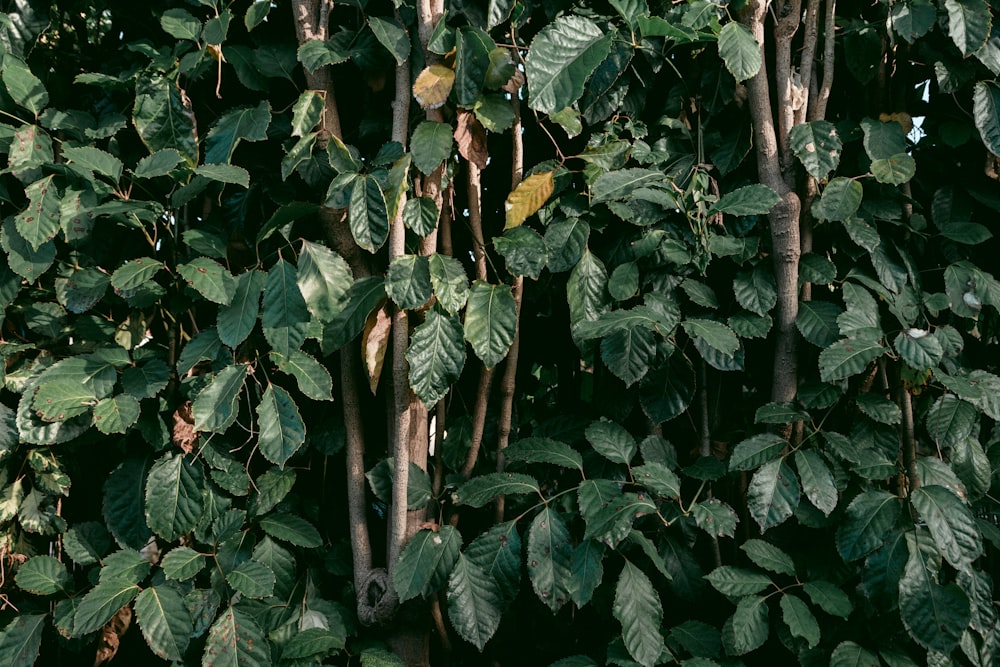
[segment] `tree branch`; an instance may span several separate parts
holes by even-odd
[[[824,55],[822,83],[815,98],[815,105],[810,107],[809,116],[809,121],[824,119],[833,83],[835,64],[835,32],[836,0],[826,0],[826,9],[824,23]]]

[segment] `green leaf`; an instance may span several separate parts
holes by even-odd
[[[780,457],[783,451],[788,447],[788,442],[783,438],[773,433],[761,433],[739,442],[733,449],[729,464],[729,470],[738,470],[749,471],[771,462]],[[792,423],[790,422],[778,422],[782,423]]]
[[[585,435],[588,441],[597,452],[612,462],[629,464],[637,452],[637,442],[625,428],[614,422],[602,420],[593,422],[587,427]]]
[[[419,530],[407,543],[393,569],[393,583],[402,602],[419,596],[427,596],[440,589],[447,581],[459,557],[461,544],[461,536],[455,528],[447,525],[436,531],[428,529]]]
[[[324,326],[322,340],[324,353],[329,353],[342,347],[355,338],[364,329],[365,323],[371,312],[381,305],[386,299],[384,280],[381,276],[372,276],[356,280],[348,291],[347,302],[343,310]]]
[[[936,485],[925,485],[911,492],[910,499],[914,507],[927,526],[939,551],[949,563],[959,570],[966,568],[983,553],[982,540],[971,511],[957,496],[945,487]]]
[[[131,260],[117,269],[111,276],[111,286],[120,291],[129,291],[140,287],[152,279],[163,266],[162,262],[146,257]]]
[[[939,447],[950,447],[964,440],[971,435],[979,419],[975,407],[951,394],[944,394],[931,407],[926,416],[926,423],[928,434]]]
[[[268,460],[282,467],[287,461],[305,442],[306,428],[295,402],[285,389],[268,384],[257,410],[260,427],[258,443],[261,453]]]
[[[428,408],[432,407],[442,398],[449,388],[459,377],[465,362],[466,354],[462,328],[456,318],[446,316],[432,310],[427,315],[426,321],[414,330],[406,356],[409,367],[409,382],[414,392]]]
[[[543,113],[551,114],[572,105],[583,93],[586,80],[609,53],[614,33],[604,31],[589,19],[574,15],[559,17],[544,27],[535,37],[531,44],[525,66],[529,95],[529,107]]]
[[[662,463],[652,461],[640,466],[632,468],[632,472],[636,482],[652,492],[667,498],[680,498],[680,481],[675,473]]]
[[[343,649],[345,644],[345,638],[342,634],[320,627],[312,627],[307,629],[296,632],[284,646],[281,653],[282,660],[301,660],[311,658],[315,661]]]
[[[70,576],[65,567],[60,561],[50,556],[41,555],[32,557],[18,568],[15,580],[18,587],[36,595],[48,595],[60,592],[65,592],[71,581]]]
[[[409,467],[407,490],[407,509],[412,510],[418,510],[426,507],[433,496],[430,477],[424,470],[411,461]],[[382,460],[365,474],[374,495],[387,504],[391,504],[393,489],[393,457],[389,457]]]
[[[573,582],[571,566],[573,550],[568,529],[560,515],[547,506],[532,520],[528,533],[527,560],[529,577],[535,592],[539,599],[555,613],[570,599]]]
[[[163,30],[173,37],[184,40],[199,41],[202,30],[202,23],[188,11],[183,9],[169,9],[162,14],[160,18],[160,24]]]
[[[245,24],[248,32],[250,32],[264,21],[268,15],[271,5],[267,0],[255,0],[247,10],[245,16]]]
[[[103,517],[109,530],[120,545],[138,549],[144,547],[152,533],[146,523],[144,512],[145,483],[149,460],[141,458],[126,458],[107,478],[104,484],[103,509]]]
[[[151,587],[142,591],[135,600],[134,607],[138,623],[149,647],[156,655],[165,660],[181,661],[189,643],[193,628],[188,610],[180,593],[169,585]]]
[[[63,421],[87,413],[98,400],[96,394],[92,388],[74,379],[61,379],[43,383],[35,395],[34,400],[34,408],[42,419],[49,421]]]
[[[517,307],[508,285],[494,285],[478,280],[473,283],[468,299],[464,328],[465,339],[472,345],[473,350],[487,368],[492,368],[504,358],[513,340],[517,325]]]
[[[119,159],[111,154],[91,146],[77,147],[66,146],[62,149],[64,157],[74,163],[83,168],[108,177],[112,183],[117,183],[121,176],[123,165]]]
[[[863,188],[860,182],[848,178],[836,177],[830,181],[823,191],[821,198],[813,204],[813,213],[818,219],[833,221],[844,221],[850,218],[859,208],[863,195]]]
[[[49,96],[41,80],[33,74],[27,64],[12,53],[6,52],[3,56],[2,67],[0,71],[5,88],[10,97],[20,106],[30,111],[36,118],[48,104]]]
[[[708,214],[723,213],[740,216],[767,214],[781,200],[780,196],[767,186],[757,184],[743,187],[723,195],[717,203],[709,210]],[[739,24],[731,23],[725,27]]]
[[[282,372],[288,373],[295,378],[300,391],[310,399],[324,401],[332,401],[332,379],[328,370],[313,357],[297,349],[290,356],[286,358],[275,352],[270,353],[270,358]]]
[[[874,392],[865,392],[858,395],[857,400],[858,409],[863,413],[875,421],[883,424],[892,425],[900,423],[902,416],[899,407],[892,401]]]
[[[590,602],[596,589],[603,581],[604,571],[602,561],[605,551],[604,544],[593,540],[584,540],[574,549],[571,564],[571,571],[572,579],[570,587],[571,598],[577,607],[582,607]]]
[[[140,406],[138,400],[129,394],[121,394],[115,397],[102,399],[94,406],[93,413],[94,424],[100,432],[107,434],[117,433],[122,434],[126,433],[138,420],[140,412]]]
[[[767,639],[769,633],[768,610],[765,598],[755,595],[741,598],[734,613],[726,622],[723,627],[722,638],[727,653],[731,655],[744,655],[762,646]]]
[[[433,199],[426,197],[412,197],[407,200],[403,210],[403,220],[405,225],[421,237],[426,237],[437,228],[439,213],[437,205]]]
[[[784,621],[793,636],[803,638],[809,647],[813,648],[819,643],[821,635],[820,627],[815,617],[806,604],[798,597],[788,594],[783,594],[780,603]]]
[[[354,281],[350,267],[342,257],[326,247],[303,240],[297,266],[297,283],[309,311],[315,319],[324,323],[329,322],[345,307],[348,293]]]
[[[372,253],[376,252],[384,243],[388,235],[389,223],[385,197],[377,180],[370,176],[360,176],[355,179],[350,199],[348,218],[352,234],[359,246]]]
[[[273,467],[257,478],[254,484],[255,490],[247,506],[249,516],[259,516],[268,513],[284,499],[294,486],[297,476],[294,469],[289,468],[283,469]]]
[[[725,595],[733,597],[739,597],[756,594],[772,585],[771,579],[767,574],[732,566],[722,566],[717,568],[705,577],[717,591]]]
[[[650,185],[664,182],[665,176],[661,171],[639,168],[629,168],[610,171],[603,173],[596,179],[591,187],[592,198],[591,203],[596,204],[604,202],[625,200],[637,190]]]
[[[904,361],[912,368],[918,370],[933,368],[937,366],[944,356],[944,349],[935,334],[928,334],[925,330],[909,329],[898,334],[894,342],[894,347]]]
[[[881,183],[898,185],[909,182],[916,173],[916,162],[912,156],[906,153],[900,153],[889,157],[875,160],[871,164],[871,170],[877,181]]]
[[[725,24],[719,34],[718,41],[719,54],[725,63],[727,68],[738,82],[744,81],[756,75],[762,65],[761,50],[750,29],[735,20]]]
[[[269,567],[253,560],[249,560],[242,563],[228,573],[226,578],[231,587],[245,597],[255,599],[270,597],[273,593],[275,582],[275,574]]]
[[[811,450],[800,450],[795,453],[795,462],[805,495],[813,505],[827,516],[835,509],[838,501],[838,493],[833,476],[823,459],[819,454]]]
[[[759,264],[750,271],[742,271],[735,276],[733,283],[734,295],[738,303],[747,310],[762,316],[767,314],[774,306],[777,300],[777,289],[773,273],[765,264]]]
[[[762,532],[781,524],[793,514],[799,503],[800,491],[798,480],[793,470],[782,460],[776,460],[764,465],[754,474],[747,492],[748,511],[758,524]]]
[[[849,505],[845,516],[836,533],[836,542],[837,550],[845,561],[850,562],[861,558],[880,547],[895,526],[901,512],[898,500],[894,495],[882,491],[871,490],[859,494]]]
[[[176,82],[161,76],[140,76],[136,82],[136,94],[132,122],[150,153],[169,148],[175,149],[184,159],[188,166],[195,167],[198,163],[197,127],[191,104]]]
[[[820,377],[825,382],[846,379],[864,372],[870,363],[879,357],[885,350],[878,341],[862,339],[845,339],[831,345],[820,353],[819,359]]]
[[[32,667],[36,662],[41,646],[42,638],[48,614],[19,614],[0,633],[0,662],[11,667]]]
[[[420,123],[414,131],[411,140],[411,150],[414,165],[424,174],[430,174],[445,160],[451,155],[453,144],[453,136],[451,127],[447,124],[429,121],[425,121]]]
[[[635,519],[643,514],[656,512],[656,506],[653,501],[644,494],[627,493],[620,496],[612,503],[603,506],[599,509],[590,513],[587,517],[587,526],[584,539],[596,539],[614,548],[632,532],[632,526]]]
[[[150,469],[146,480],[145,497],[145,512],[147,524],[158,535],[168,541],[176,540],[182,535],[194,529],[201,517],[204,504],[202,492],[204,475],[201,463],[185,459],[183,454],[174,454],[168,453],[156,461]]]
[[[248,189],[250,180],[249,172],[245,168],[227,164],[205,164],[195,169],[195,174],[211,180],[223,183],[238,185]]]
[[[657,341],[654,332],[641,326],[616,331],[601,339],[601,358],[612,373],[624,382],[627,386],[631,386],[644,378],[654,363],[657,350]]]
[[[1000,86],[993,82],[979,82],[975,84],[973,99],[973,113],[976,126],[984,143],[989,151],[995,155],[1000,155]],[[959,5],[959,3],[949,0],[949,5]]]
[[[622,626],[622,636],[628,652],[637,662],[645,667],[652,667],[658,663],[665,646],[660,630],[663,614],[661,601],[650,579],[638,568],[627,560],[617,582],[614,604],[611,610]]]
[[[306,302],[298,286],[296,268],[280,258],[268,273],[264,289],[261,321],[265,337],[273,350],[287,357],[301,346],[306,336],[310,317]]]
[[[56,256],[55,242],[51,241],[44,243],[36,249],[20,234],[14,218],[8,217],[3,224],[0,239],[3,248],[7,253],[9,268],[26,280],[33,283],[41,277],[52,265]]]
[[[283,541],[304,548],[316,548],[322,545],[323,541],[318,531],[307,521],[296,515],[283,512],[277,512],[260,519],[260,525],[266,534],[277,540]]]
[[[235,607],[229,607],[212,625],[209,631],[202,662],[203,667],[268,667],[272,665],[269,645],[261,628],[253,616]]]
[[[138,585],[131,581],[112,577],[101,581],[83,597],[76,611],[74,622],[73,633],[75,637],[80,637],[100,629],[106,623],[123,607],[129,604],[136,597],[140,590]]]
[[[495,525],[472,542],[463,554],[470,562],[483,570],[496,585],[504,608],[508,607],[520,593],[521,573],[521,540],[514,520]]]
[[[988,4],[983,0],[945,0],[944,4],[948,14],[948,33],[963,56],[968,56],[979,50],[989,36],[991,27],[991,13]]]
[[[234,278],[225,268],[216,262],[206,257],[198,257],[188,263],[178,265],[177,269],[183,279],[206,299],[215,303],[225,306],[231,303],[235,293],[236,285]]]
[[[881,664],[877,656],[853,641],[843,641],[834,650],[830,658],[830,667],[879,667]]]
[[[582,455],[570,446],[562,442],[548,438],[538,437],[520,439],[503,450],[503,454],[507,461],[511,462],[516,461],[530,463],[547,463],[566,468],[583,470]]]
[[[229,304],[219,309],[217,322],[219,338],[222,342],[231,348],[235,348],[249,336],[255,326],[260,309],[260,297],[265,285],[266,276],[263,272],[255,270],[249,270],[237,276],[234,281],[234,289],[232,298]]]
[[[246,378],[248,370],[245,364],[237,364],[225,368],[216,374],[209,384],[197,395],[193,402],[194,428],[200,432],[223,433],[233,424],[238,413],[238,399]]]
[[[173,549],[164,556],[161,564],[164,575],[167,579],[182,580],[191,579],[201,571],[205,565],[205,557],[189,547],[181,546]]]
[[[803,590],[814,604],[827,613],[845,619],[851,614],[853,607],[849,596],[840,588],[829,582],[821,580],[803,583]]]
[[[728,357],[733,356],[739,347],[739,340],[728,326],[711,320],[694,318],[683,321],[681,325],[690,337],[703,341],[706,345]]]
[[[769,403],[764,405],[757,409],[754,418],[754,422],[758,424],[791,424],[800,421],[807,421],[811,418],[807,412],[796,407],[795,403],[791,402],[785,403]]]
[[[153,178],[170,174],[184,159],[176,149],[169,148],[156,151],[150,155],[143,158],[137,164],[134,174],[137,178]]]
[[[499,627],[502,613],[502,601],[495,582],[479,567],[463,555],[459,555],[458,560],[449,578],[448,587],[448,615],[453,627],[460,636],[481,651]]]
[[[386,291],[388,295],[400,309],[411,310],[417,309],[428,301],[432,295],[432,287],[429,262],[427,256],[412,255],[406,254],[393,258],[386,273]]]
[[[30,246],[33,251],[37,252],[42,245],[53,239],[60,230],[60,197],[57,189],[53,184],[53,176],[48,176],[28,186],[24,192],[29,201],[28,207],[15,218],[15,222],[18,233]]]
[[[500,495],[528,494],[532,493],[541,494],[538,483],[534,478],[527,475],[518,473],[498,472],[476,477],[462,484],[454,494],[454,503],[461,505],[466,505],[477,508],[482,507]]]
[[[767,570],[780,574],[795,575],[795,564],[791,557],[781,549],[763,540],[757,539],[750,539],[740,547],[755,564]]]
[[[807,172],[820,182],[838,167],[843,144],[834,125],[828,121],[821,120],[798,124],[790,131],[790,144],[793,151],[805,168]]]
[[[389,20],[374,16],[368,16],[368,23],[375,37],[392,55],[398,65],[402,65],[408,59],[410,52],[410,41],[405,29],[394,21]]]
[[[308,72],[312,73],[324,66],[342,63],[351,56],[348,51],[334,48],[332,43],[317,39],[310,39],[300,45],[297,51],[297,59]]]
[[[431,285],[439,303],[452,315],[456,315],[466,304],[469,292],[468,278],[462,265],[457,259],[437,253],[433,253],[428,257]]]
[[[911,637],[923,647],[946,654],[950,653],[958,644],[971,618],[969,599],[959,586],[953,583],[942,585],[937,582],[941,563],[935,549],[920,533],[906,533],[909,555],[903,574],[899,581],[899,607],[900,615]]]

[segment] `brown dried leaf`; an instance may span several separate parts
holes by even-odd
[[[124,606],[103,626],[100,640],[99,640],[95,656],[94,667],[98,667],[114,658],[120,645],[120,639],[130,627],[132,616],[132,610],[131,606]]]
[[[198,436],[194,428],[194,421],[191,402],[187,401],[173,413],[173,423],[172,440],[174,444],[183,450],[185,454],[191,453],[194,449]]]
[[[383,307],[373,312],[367,319],[362,338],[362,350],[369,377],[370,389],[374,395],[377,389],[391,333],[391,319],[387,305]]]
[[[452,89],[455,79],[455,72],[450,68],[441,64],[434,64],[424,69],[420,74],[413,85],[413,95],[423,109],[435,109],[441,107],[447,99]]]
[[[526,81],[524,73],[519,70],[515,70],[514,74],[510,78],[507,83],[502,86],[503,90],[513,95],[517,94],[521,87],[523,87]]]
[[[488,158],[486,135],[485,129],[472,112],[461,110],[458,115],[456,128],[454,132],[454,138],[457,144],[460,155],[481,169],[485,169]]]

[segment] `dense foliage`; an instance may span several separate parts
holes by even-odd
[[[670,665],[996,665],[1000,651],[994,584],[1000,540],[1000,291],[992,226],[1000,207],[1000,33],[987,0],[774,1],[562,0],[229,1],[3,0],[0,4],[0,144],[8,155],[0,179],[0,370],[0,665],[178,662],[207,665]]]

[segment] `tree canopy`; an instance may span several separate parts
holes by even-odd
[[[0,665],[54,664],[349,665],[727,666],[764,664],[993,666],[1000,653],[994,582],[1000,545],[1000,296],[993,229],[1000,206],[1000,34],[987,0],[732,0],[489,0],[167,0],[0,0],[0,306]]]

